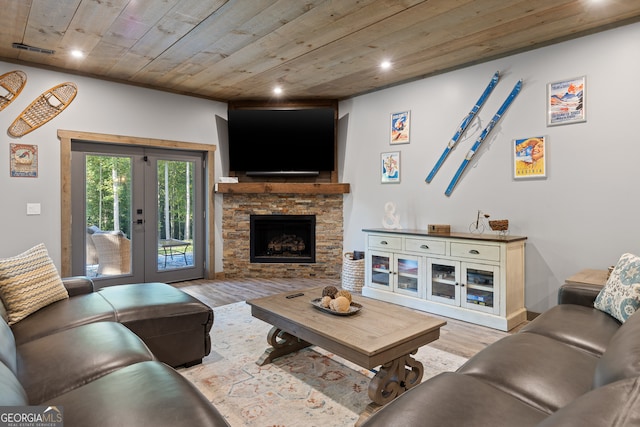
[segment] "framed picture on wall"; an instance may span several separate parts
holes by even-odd
[[[400,183],[400,152],[387,152],[381,154],[381,183]]]
[[[577,123],[586,121],[586,77],[583,76],[575,78],[549,83],[547,87],[547,126],[551,126]]]
[[[390,135],[390,144],[401,144],[410,142],[410,111],[406,111],[398,112],[391,114]]]
[[[514,179],[539,178],[545,178],[547,173],[546,162],[546,139],[543,135],[520,139],[515,139],[513,143],[513,167]]]
[[[25,177],[38,178],[38,145],[33,145],[10,143],[10,177]]]

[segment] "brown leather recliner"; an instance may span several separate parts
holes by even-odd
[[[213,310],[209,307],[190,295],[165,283],[146,283],[111,286],[94,291],[93,282],[85,277],[75,277],[62,279],[69,293],[70,298],[53,303],[39,310],[12,326],[16,342],[20,344],[62,330],[97,321],[113,321],[121,323],[137,334],[147,345],[158,359],[173,367],[194,365],[201,362],[202,358],[210,352],[211,345],[209,333],[213,324]]]
[[[0,406],[54,406],[63,409],[64,426],[175,426],[178,421],[180,425],[207,426],[229,426],[226,420],[195,386],[161,360],[165,359],[181,365],[184,360],[192,361],[209,353],[209,343],[203,336],[211,327],[213,319],[210,308],[169,285],[155,284],[127,285],[123,288],[116,287],[110,292],[94,291],[90,281],[82,278],[63,279],[71,298],[47,306],[10,327],[0,319]],[[160,357],[154,353],[152,346],[160,352]],[[173,352],[162,352],[173,346]],[[179,356],[185,348],[187,356]],[[152,345],[146,345],[143,339],[147,339]]]
[[[403,394],[382,408],[363,423],[361,427],[426,426],[509,426],[565,427],[570,426],[640,426],[640,407],[637,403],[640,399],[640,315],[636,312],[623,324],[609,315],[594,308],[593,303],[601,287],[581,285],[564,285],[559,292],[559,304],[543,313],[517,333],[506,337],[489,346],[470,359],[455,372],[444,373],[427,380]]]

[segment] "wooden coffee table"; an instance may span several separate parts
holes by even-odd
[[[344,316],[327,313],[314,307],[310,300],[321,297],[322,287],[280,294],[247,301],[254,317],[273,325],[266,340],[271,345],[257,362],[261,366],[279,357],[312,345],[317,345],[354,363],[369,370],[381,366],[369,385],[368,394],[373,402],[384,405],[407,390],[420,383],[423,375],[423,364],[412,357],[420,347],[439,338],[441,328],[446,322],[423,313],[393,304],[357,295],[353,295],[353,301],[362,305],[362,309],[354,315]],[[286,298],[300,293],[304,295]]]

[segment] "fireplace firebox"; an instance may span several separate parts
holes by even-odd
[[[316,219],[315,215],[250,215],[250,263],[315,263],[315,239]]]

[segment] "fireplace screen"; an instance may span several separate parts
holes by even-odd
[[[255,263],[315,263],[315,215],[250,215],[250,262]]]

